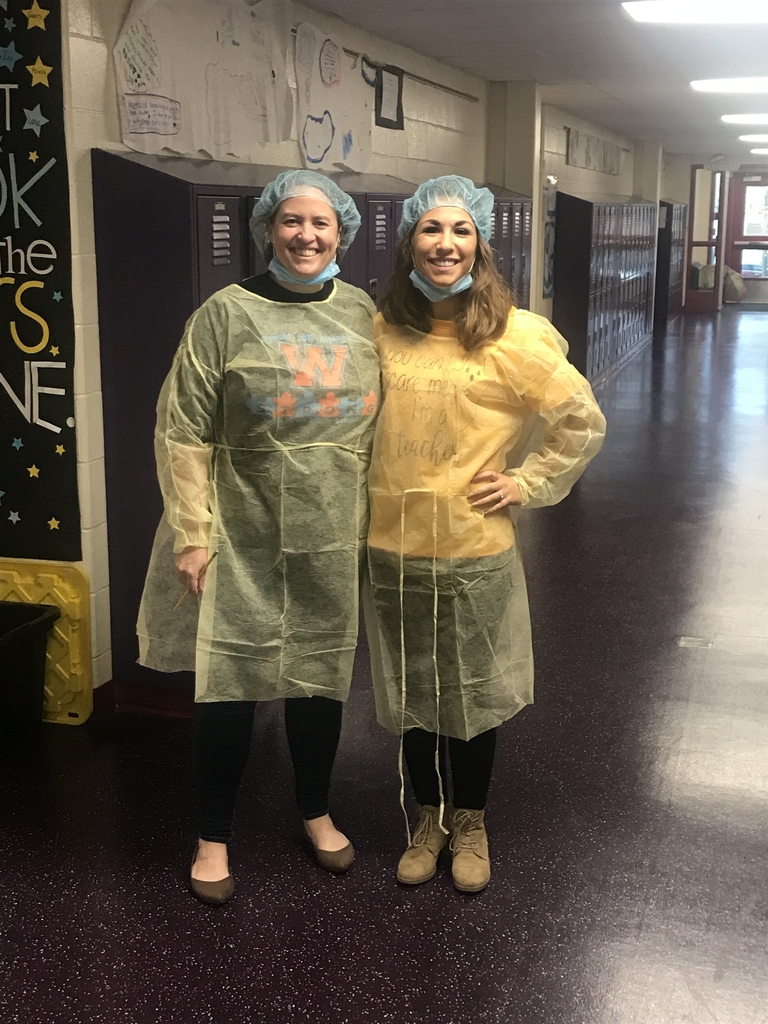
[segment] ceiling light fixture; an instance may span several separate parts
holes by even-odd
[[[687,24],[737,24],[768,23],[768,4],[763,0],[730,0],[726,4],[720,0],[636,0],[636,2],[626,2],[621,5],[636,21]]]
[[[764,155],[768,155],[768,148],[756,148],[749,151],[753,154]]]
[[[730,124],[749,125],[768,125],[768,113],[759,113],[757,114],[738,114],[722,115],[721,120],[726,123]]]
[[[754,77],[750,78],[717,79],[705,80],[697,80],[690,83],[692,88],[697,91],[723,93],[768,93],[768,77]]]
[[[750,134],[739,136],[739,141],[754,143],[768,143],[768,134]]]

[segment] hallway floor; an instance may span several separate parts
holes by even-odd
[[[489,889],[473,897],[455,892],[446,862],[432,883],[407,891],[393,880],[405,833],[398,804],[397,741],[375,725],[363,651],[347,715],[335,783],[335,816],[357,845],[358,857],[348,876],[331,877],[317,867],[301,841],[279,706],[261,708],[231,856],[238,890],[225,908],[203,908],[185,888],[192,842],[188,780],[190,721],[124,713],[75,728],[51,726],[2,766],[0,861],[1,1024],[559,1024],[768,1024],[768,314],[727,310],[717,317],[687,316],[597,392],[610,429],[603,452],[564,504],[524,516],[522,528],[537,659],[537,703],[502,728],[488,816],[494,874]]]

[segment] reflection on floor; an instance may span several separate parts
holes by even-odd
[[[536,638],[538,703],[502,729],[498,767],[488,814],[495,877],[484,895],[460,896],[443,869],[430,884],[408,892],[394,883],[394,867],[404,841],[397,799],[396,742],[375,725],[363,655],[346,723],[335,794],[336,817],[358,845],[359,857],[348,877],[334,878],[319,871],[300,844],[279,707],[262,710],[232,855],[239,891],[227,908],[205,909],[186,892],[185,879],[192,843],[187,785],[190,722],[124,714],[78,728],[46,727],[40,743],[9,760],[3,771],[2,896],[3,1021],[25,1024],[167,1024],[175,1021],[220,1024],[524,1024],[765,1024],[768,1020],[768,846],[768,316],[730,310],[717,317],[687,317],[604,386],[599,396],[610,425],[606,449],[565,504],[527,516],[522,529]]]

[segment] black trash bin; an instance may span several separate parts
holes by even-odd
[[[59,607],[6,601],[0,601],[0,730],[7,732],[26,730],[42,721],[47,639],[48,633],[61,614]]]

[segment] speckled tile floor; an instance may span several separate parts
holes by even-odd
[[[768,316],[728,310],[718,318],[688,317],[599,391],[611,430],[604,452],[564,505],[530,515],[522,525],[537,651],[538,703],[501,730],[498,764],[488,815],[495,875],[486,893],[465,897],[454,891],[445,868],[430,884],[411,891],[399,888],[392,877],[404,836],[397,800],[396,741],[375,725],[362,656],[338,762],[334,808],[360,851],[351,873],[338,879],[322,873],[300,841],[279,706],[262,708],[231,852],[239,891],[230,905],[216,909],[200,906],[185,889],[192,838],[188,789],[190,721],[124,713],[76,728],[46,726],[36,741],[4,756],[0,857],[1,1024],[614,1024],[767,1024],[768,1015]]]

